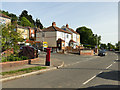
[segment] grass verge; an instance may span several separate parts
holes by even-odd
[[[19,75],[17,74],[21,75],[20,74],[28,73],[39,70],[44,69],[46,69],[46,67],[36,66],[37,67],[33,67],[21,69],[12,71],[4,72],[0,73],[2,76],[6,76],[7,74],[7,76],[14,75]]]

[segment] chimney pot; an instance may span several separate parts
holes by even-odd
[[[54,22],[53,21],[52,26],[56,26],[56,23]]]
[[[69,26],[70,25],[66,24],[66,27],[69,28]]]

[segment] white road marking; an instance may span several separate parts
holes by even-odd
[[[118,60],[118,59],[119,58],[115,59]]]
[[[110,67],[114,64],[112,64],[110,65],[105,69],[111,68]]]
[[[88,80],[83,83],[85,85],[86,84],[96,77],[96,75],[94,76]],[[105,69],[107,69],[113,65],[112,63],[111,65],[110,65]],[[103,72],[104,71],[100,71],[99,74]],[[115,63],[115,62],[114,61],[114,63]]]
[[[85,85],[86,84],[96,77],[96,75],[94,76],[83,83]]]

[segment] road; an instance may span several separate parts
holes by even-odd
[[[51,58],[57,58],[63,60],[65,63],[64,67],[54,70],[29,76],[18,79],[13,80],[5,82],[2,83],[3,88],[77,88],[75,89],[80,88],[99,87],[118,87],[118,82],[120,81],[118,78],[118,66],[119,60],[115,60],[119,58],[118,57],[115,53],[111,52],[108,52],[107,56],[103,57],[95,56],[89,56],[71,55],[57,54],[53,54],[52,53]]]

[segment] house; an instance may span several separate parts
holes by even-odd
[[[48,47],[52,47],[50,48],[57,50],[61,50],[65,49],[66,46],[69,46],[69,42],[71,39],[71,33],[67,31],[62,30],[61,28],[57,27],[55,21],[54,23],[53,21],[52,26],[49,27],[44,29],[43,30],[36,33],[36,41],[47,42],[48,43]]]
[[[25,40],[29,39],[29,29],[27,27],[19,26],[17,24],[16,31],[21,34],[22,38],[26,39]]]
[[[0,25],[4,24],[7,25],[11,23],[11,18],[8,16],[1,13],[0,16]]]
[[[80,46],[80,35],[75,31],[71,28],[70,29],[68,24],[65,25],[67,26],[62,26],[61,29],[65,30],[63,31],[67,31],[71,33],[72,33],[71,40],[69,42],[71,47],[72,46],[74,49],[78,46]]]
[[[37,29],[35,28],[28,27],[29,31],[29,40],[35,41],[36,39],[36,33]]]
[[[35,44],[36,45],[40,43],[41,42],[37,42],[35,41],[36,39],[36,33],[37,31],[41,31],[41,29],[37,28],[25,27],[17,25],[16,27],[16,31],[21,34],[21,36],[24,40],[24,42],[18,42],[18,44],[23,44],[27,43],[28,45],[28,42],[30,46],[31,45]]]

